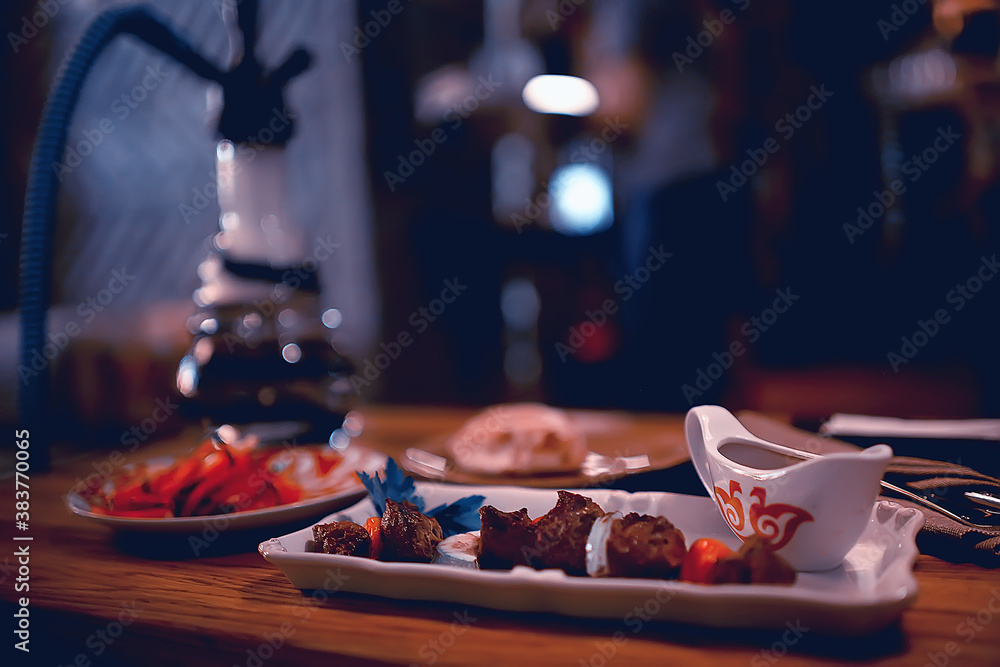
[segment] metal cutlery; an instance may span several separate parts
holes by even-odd
[[[649,458],[646,454],[631,456],[608,456],[590,451],[578,471],[590,479],[598,479],[608,476],[618,476],[632,474],[647,469],[651,466]],[[406,450],[404,455],[410,469],[428,478],[445,480],[455,469],[453,462],[447,458],[417,447],[411,447]]]

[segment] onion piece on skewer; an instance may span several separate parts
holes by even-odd
[[[610,570],[607,553],[607,543],[610,537],[613,521],[622,517],[621,512],[612,512],[597,519],[593,524],[586,543],[586,554],[585,559],[587,576],[598,577],[608,576]]]

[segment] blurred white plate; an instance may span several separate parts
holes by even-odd
[[[509,572],[469,570],[443,565],[381,562],[362,558],[306,552],[306,544],[312,537],[311,527],[260,543],[260,555],[278,567],[295,587],[302,589],[330,588],[334,574],[338,590],[404,600],[442,601],[509,611],[548,612],[572,616],[614,619],[630,628],[641,628],[644,617],[717,627],[784,628],[789,621],[825,633],[856,635],[874,632],[891,623],[917,596],[917,583],[911,569],[918,554],[914,539],[923,522],[922,513],[882,500],[873,507],[870,523],[859,541],[836,569],[818,573],[799,573],[795,585],[702,585],[676,581],[613,578],[595,579],[568,576],[557,570],[535,571],[521,566]],[[683,532],[689,545],[701,537],[716,538],[736,548],[738,540],[722,519],[714,502],[709,498],[666,493],[629,493],[624,491],[587,489],[578,492],[594,499],[605,511],[631,511],[666,516]],[[526,507],[533,518],[545,513],[556,503],[556,491],[496,486],[460,486],[418,482],[417,489],[430,507],[472,494],[486,495],[485,502],[507,512]],[[369,499],[321,521],[348,520],[362,523],[375,512]]]
[[[367,492],[354,472],[362,469],[370,474],[384,469],[387,459],[385,455],[356,444],[351,444],[343,453],[343,460],[324,477],[322,484],[324,492],[297,502],[266,508],[216,515],[188,517],[146,518],[118,517],[94,512],[87,500],[78,493],[70,492],[66,497],[67,506],[74,513],[115,529],[145,532],[176,533],[200,532],[207,527],[218,529],[248,529],[283,524],[345,507],[365,496]],[[174,459],[169,457],[157,457],[156,463],[170,464]]]

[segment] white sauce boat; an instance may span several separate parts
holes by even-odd
[[[862,534],[870,518],[884,471],[893,454],[889,446],[881,444],[856,452],[840,452],[822,456],[779,445],[754,436],[729,411],[719,406],[700,406],[689,410],[685,422],[685,433],[690,454],[699,477],[730,527],[742,540],[756,534],[766,538],[792,566],[802,571],[817,571],[837,567]]]

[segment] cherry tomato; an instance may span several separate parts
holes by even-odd
[[[732,550],[719,540],[708,538],[701,538],[692,544],[682,564],[680,575],[681,580],[698,583],[711,583],[711,572],[718,560],[732,554]]]

